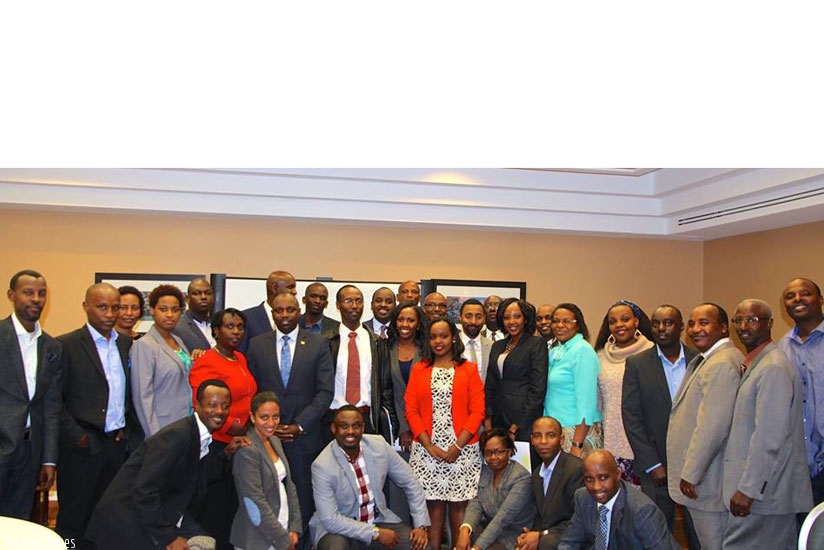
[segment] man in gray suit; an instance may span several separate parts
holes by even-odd
[[[492,341],[481,334],[485,321],[485,311],[482,303],[476,299],[469,299],[461,304],[460,312],[461,332],[461,338],[465,347],[464,358],[478,365],[481,380],[486,380],[487,364]]]
[[[208,350],[216,344],[211,331],[211,316],[215,300],[213,290],[210,282],[202,278],[191,281],[187,289],[187,309],[180,317],[172,332],[182,339],[191,354],[196,350]]]
[[[335,438],[320,454],[312,465],[313,489],[317,510],[310,522],[311,535],[317,550],[393,547],[399,549],[423,550],[428,543],[429,516],[422,487],[411,469],[380,435],[364,435],[364,418],[358,408],[346,404],[335,412],[331,429]],[[405,490],[415,528],[410,530],[387,506],[382,490],[387,476]]]
[[[768,304],[762,300],[748,299],[739,304],[732,321],[738,335],[747,352],[743,362],[741,384],[737,394],[731,429],[725,452],[723,496],[729,510],[723,548],[753,549],[757,548],[792,549],[797,546],[795,513],[806,512],[812,507],[812,494],[806,463],[804,435],[802,423],[802,400],[801,385],[788,358],[771,340],[772,313]]]
[[[704,303],[694,308],[688,322],[687,333],[700,353],[687,365],[685,377],[673,400],[667,437],[666,455],[669,463],[667,479],[670,498],[687,508],[702,547],[708,549],[721,548],[728,514],[722,497],[724,448],[730,429],[743,356],[729,340],[729,324],[726,312],[718,304]]]
[[[46,281],[40,273],[31,270],[17,272],[11,279],[7,296],[13,305],[14,313],[0,322],[0,436],[0,515],[26,519],[30,517],[35,490],[49,490],[55,478],[55,467],[58,457],[58,435],[61,405],[60,392],[60,368],[61,344],[42,330],[38,321],[46,303],[47,293]]]

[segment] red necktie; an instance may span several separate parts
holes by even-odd
[[[349,404],[356,405],[360,400],[360,363],[355,332],[349,332],[347,373],[345,399]]]

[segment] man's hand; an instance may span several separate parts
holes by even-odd
[[[695,485],[681,478],[680,483],[680,489],[682,493],[686,496],[691,499],[696,499],[697,495],[695,489]]]
[[[665,468],[662,464],[656,467],[656,468],[649,472],[649,474],[655,486],[667,486],[667,473]]]
[[[193,362],[197,360],[199,358],[206,353],[207,350],[199,349],[195,349],[191,354],[191,358]]]
[[[454,546],[453,550],[469,550],[471,547],[471,537],[470,532],[468,527],[462,526],[460,530]]]
[[[51,465],[44,465],[39,469],[38,480],[36,490],[41,490],[48,491],[54,482],[56,467]]]
[[[384,528],[380,528],[379,531],[380,533],[377,540],[380,544],[384,546],[389,548],[393,548],[400,542],[400,538],[398,534],[393,530]],[[410,539],[411,541],[411,534]]]
[[[189,546],[186,539],[182,537],[178,537],[171,542],[171,543],[166,546],[166,550],[189,550]]]
[[[753,499],[749,497],[740,491],[737,490],[730,499],[730,511],[734,516],[741,517],[747,517],[750,513]]]
[[[297,543],[299,539],[299,536],[297,532],[289,532],[290,544],[290,545],[287,550],[295,550]]]
[[[251,445],[251,442],[249,438],[245,436],[237,436],[232,439],[223,450],[227,458],[231,457],[238,449]]]
[[[528,528],[524,527],[523,532],[517,539],[515,547],[518,550],[537,550],[539,545],[540,533],[536,531],[530,531]]]
[[[275,434],[280,438],[282,442],[287,443],[291,443],[294,439],[294,438],[300,434],[300,430],[297,424],[291,424],[287,425],[282,425],[278,426],[275,430]]]
[[[408,430],[401,433],[399,437],[400,441],[400,445],[403,451],[410,452],[411,446],[413,439],[412,432]]]
[[[484,430],[487,431],[491,430],[493,426],[492,427],[492,422],[491,418],[485,418],[483,422]]]
[[[515,424],[511,424],[508,430],[509,435],[511,440],[515,441],[515,439],[519,430],[519,427]]]
[[[412,550],[425,550],[429,542],[428,537],[428,533],[424,528],[418,527],[419,528],[412,529],[410,533],[410,542]]]

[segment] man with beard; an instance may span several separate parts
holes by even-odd
[[[483,333],[485,337],[489,338],[493,342],[505,337],[505,335],[500,329],[497,320],[497,312],[502,300],[500,296],[494,295],[489,295],[483,303],[486,314],[486,327]]]
[[[480,334],[485,322],[485,311],[482,303],[478,300],[473,298],[463,302],[460,309],[461,337],[465,347],[463,357],[468,360],[478,365],[481,380],[486,380],[487,362],[492,341]]]
[[[368,320],[363,323],[364,328],[368,331],[375,337],[384,340],[388,338],[388,325],[392,311],[396,304],[395,299],[395,295],[388,287],[381,287],[373,293],[371,304],[371,309],[373,314],[373,318]]]
[[[187,309],[180,317],[172,332],[181,338],[189,351],[199,350],[208,350],[214,346],[215,342],[211,329],[211,316],[215,301],[214,294],[211,284],[206,279],[194,279],[187,287]]]
[[[322,283],[316,282],[307,286],[304,297],[302,299],[305,306],[305,313],[299,317],[299,327],[312,333],[319,334],[328,339],[330,339],[338,333],[339,327],[339,322],[322,314],[328,305],[328,289]]]

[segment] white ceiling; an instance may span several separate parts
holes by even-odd
[[[200,169],[24,169],[0,168],[0,207],[75,210],[156,211],[308,219],[507,230],[623,235],[701,240],[824,220],[824,169],[656,169],[634,168],[583,169]]]

